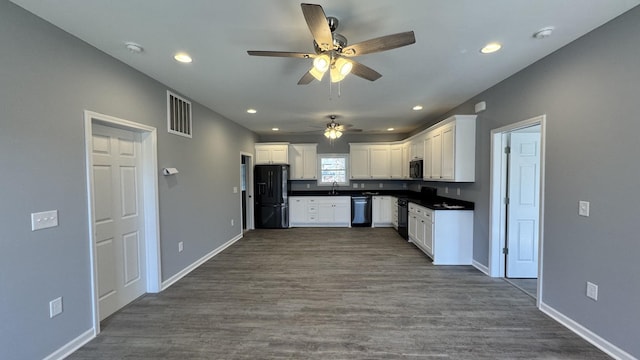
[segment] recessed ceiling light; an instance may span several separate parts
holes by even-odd
[[[134,42],[125,42],[125,47],[131,52],[137,54],[142,53],[144,50],[142,46],[141,45]]]
[[[423,109],[423,106],[419,105],[417,105],[412,108],[414,111],[418,111]]]
[[[392,127],[391,127],[386,130],[388,131],[393,131],[396,129]]]
[[[256,114],[257,112],[257,110],[250,108],[249,110],[248,108],[246,112],[250,114]]]
[[[181,52],[174,54],[174,59],[179,62],[184,63],[191,63],[192,61],[192,59],[187,53]]]
[[[553,26],[549,26],[541,29],[537,31],[533,34],[533,38],[538,39],[543,39],[548,37],[551,36],[552,32],[553,32],[554,28]]]
[[[275,127],[270,130],[274,131],[279,131],[279,128]]]
[[[501,44],[496,42],[491,42],[493,43],[489,43],[483,47],[480,51],[481,53],[486,54],[493,53],[501,49],[502,45]]]

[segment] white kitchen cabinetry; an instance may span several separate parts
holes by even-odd
[[[290,222],[290,227],[350,227],[351,199],[349,196],[320,196],[316,197],[302,196],[293,196],[289,198]]]
[[[417,136],[410,141],[410,160],[412,160],[423,159],[424,155],[424,150],[423,137],[421,136]]]
[[[259,143],[255,145],[255,151],[256,155],[255,164],[289,164],[288,151],[289,146],[288,143]]]
[[[468,265],[472,264],[473,246],[473,210],[431,210],[413,203],[409,203],[409,219],[408,229],[410,241],[412,242],[433,260],[433,265]]]
[[[289,164],[291,165],[290,178],[292,180],[313,180],[317,179],[317,144],[291,144],[289,147]]]
[[[425,158],[423,165],[423,177],[425,181],[475,182],[475,161],[476,115],[455,115],[443,121],[427,132],[423,142]]]
[[[390,197],[391,205],[391,222],[393,227],[397,230],[398,228],[398,214],[397,197],[393,196]]]
[[[390,146],[387,144],[350,144],[350,179],[391,179],[390,160]]]
[[[372,209],[372,227],[389,227],[393,226],[392,205],[392,196],[373,196]]]
[[[403,171],[406,163],[408,166],[408,161],[405,161],[404,152],[404,144],[394,144],[390,146],[390,179],[403,179],[405,175],[405,171]]]

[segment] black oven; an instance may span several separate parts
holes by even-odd
[[[419,159],[421,160],[411,160],[409,166],[409,174],[410,178],[417,179],[422,179],[423,177],[423,160]]]
[[[398,206],[398,233],[406,240],[408,240],[408,202],[406,198],[398,198],[397,202]]]

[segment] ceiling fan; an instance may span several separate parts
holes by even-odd
[[[305,85],[310,83],[315,79],[320,81],[328,70],[332,82],[338,82],[342,80],[350,73],[373,82],[383,76],[376,71],[352,59],[356,56],[384,51],[409,45],[415,43],[414,31],[410,31],[379,37],[351,45],[347,45],[347,39],[342,35],[336,32],[339,22],[336,17],[327,17],[321,5],[301,3],[301,9],[314,40],[315,53],[290,52],[278,51],[248,51],[249,55],[256,56],[310,58],[314,59],[312,68],[298,81],[298,85]]]

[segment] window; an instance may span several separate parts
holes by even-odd
[[[318,181],[318,186],[331,186],[334,182],[340,185],[349,185],[348,168],[348,164],[349,154],[320,154],[318,157],[319,174]]]

